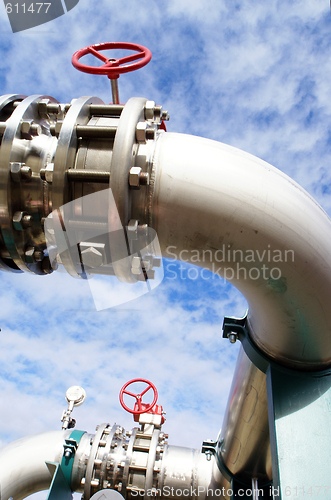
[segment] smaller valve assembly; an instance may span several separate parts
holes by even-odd
[[[84,493],[84,500],[89,500],[97,491],[113,489],[121,493],[124,498],[129,499],[138,496],[175,497],[170,493],[180,489],[194,492],[199,485],[202,493],[208,477],[210,481],[212,464],[209,455],[199,451],[168,445],[168,436],[161,429],[165,420],[162,406],[156,404],[158,395],[155,385],[144,379],[135,379],[125,383],[120,392],[120,402],[124,409],[134,415],[134,419],[140,426],[127,431],[121,425],[105,423],[97,426],[95,435],[73,431],[70,437],[65,440],[64,453],[61,466],[68,478],[67,468],[70,468],[71,490]],[[72,408],[83,403],[87,394],[82,388],[74,386],[67,390],[66,397],[69,407],[63,419],[63,429],[70,427],[67,422],[72,422],[70,415]],[[134,408],[130,408],[124,401],[124,397],[136,399]],[[142,398],[152,398],[151,403],[143,403]]]

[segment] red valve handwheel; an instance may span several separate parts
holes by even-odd
[[[158,395],[156,387],[152,383],[147,380],[143,379],[133,379],[125,384],[120,391],[119,397],[122,407],[127,411],[135,415],[139,415],[143,413],[146,413],[154,407],[157,401]],[[136,382],[142,382],[148,384],[147,388],[143,390],[140,394],[135,394],[130,392],[126,390],[128,386]],[[130,409],[124,402],[123,397],[124,393],[135,398],[138,406],[138,410]],[[141,400],[143,395],[146,394],[149,389],[152,389],[154,393],[154,397],[153,401],[150,405],[142,407],[142,402]]]
[[[92,74],[107,75],[109,79],[117,79],[121,73],[131,72],[144,66],[151,60],[152,55],[149,49],[140,45],[131,43],[127,43],[107,42],[109,43],[104,43],[88,46],[77,51],[72,57],[72,63],[75,68],[83,72]],[[135,50],[138,53],[117,59],[109,58],[99,51],[115,49]],[[80,58],[87,54],[91,54],[105,63],[98,67],[85,65],[79,62]]]

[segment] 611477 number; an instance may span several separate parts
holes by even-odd
[[[15,13],[19,14],[20,13],[26,14],[27,13],[43,13],[47,14],[48,11],[51,5],[51,3],[40,3],[36,2],[36,3],[27,4],[23,3],[24,4],[15,3],[17,4],[7,3],[5,7],[8,14]]]

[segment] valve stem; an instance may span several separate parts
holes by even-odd
[[[117,104],[116,105],[120,104],[119,97],[118,78],[116,79],[110,79],[111,84],[112,98],[113,104]]]

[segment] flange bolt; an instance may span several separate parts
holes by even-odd
[[[233,344],[236,343],[237,339],[238,339],[238,335],[234,332],[230,332],[228,335],[229,342]]]
[[[14,213],[12,221],[13,221],[14,228],[19,231],[21,231],[28,228],[32,226],[33,222],[33,217],[25,212],[22,212],[18,211]]]

